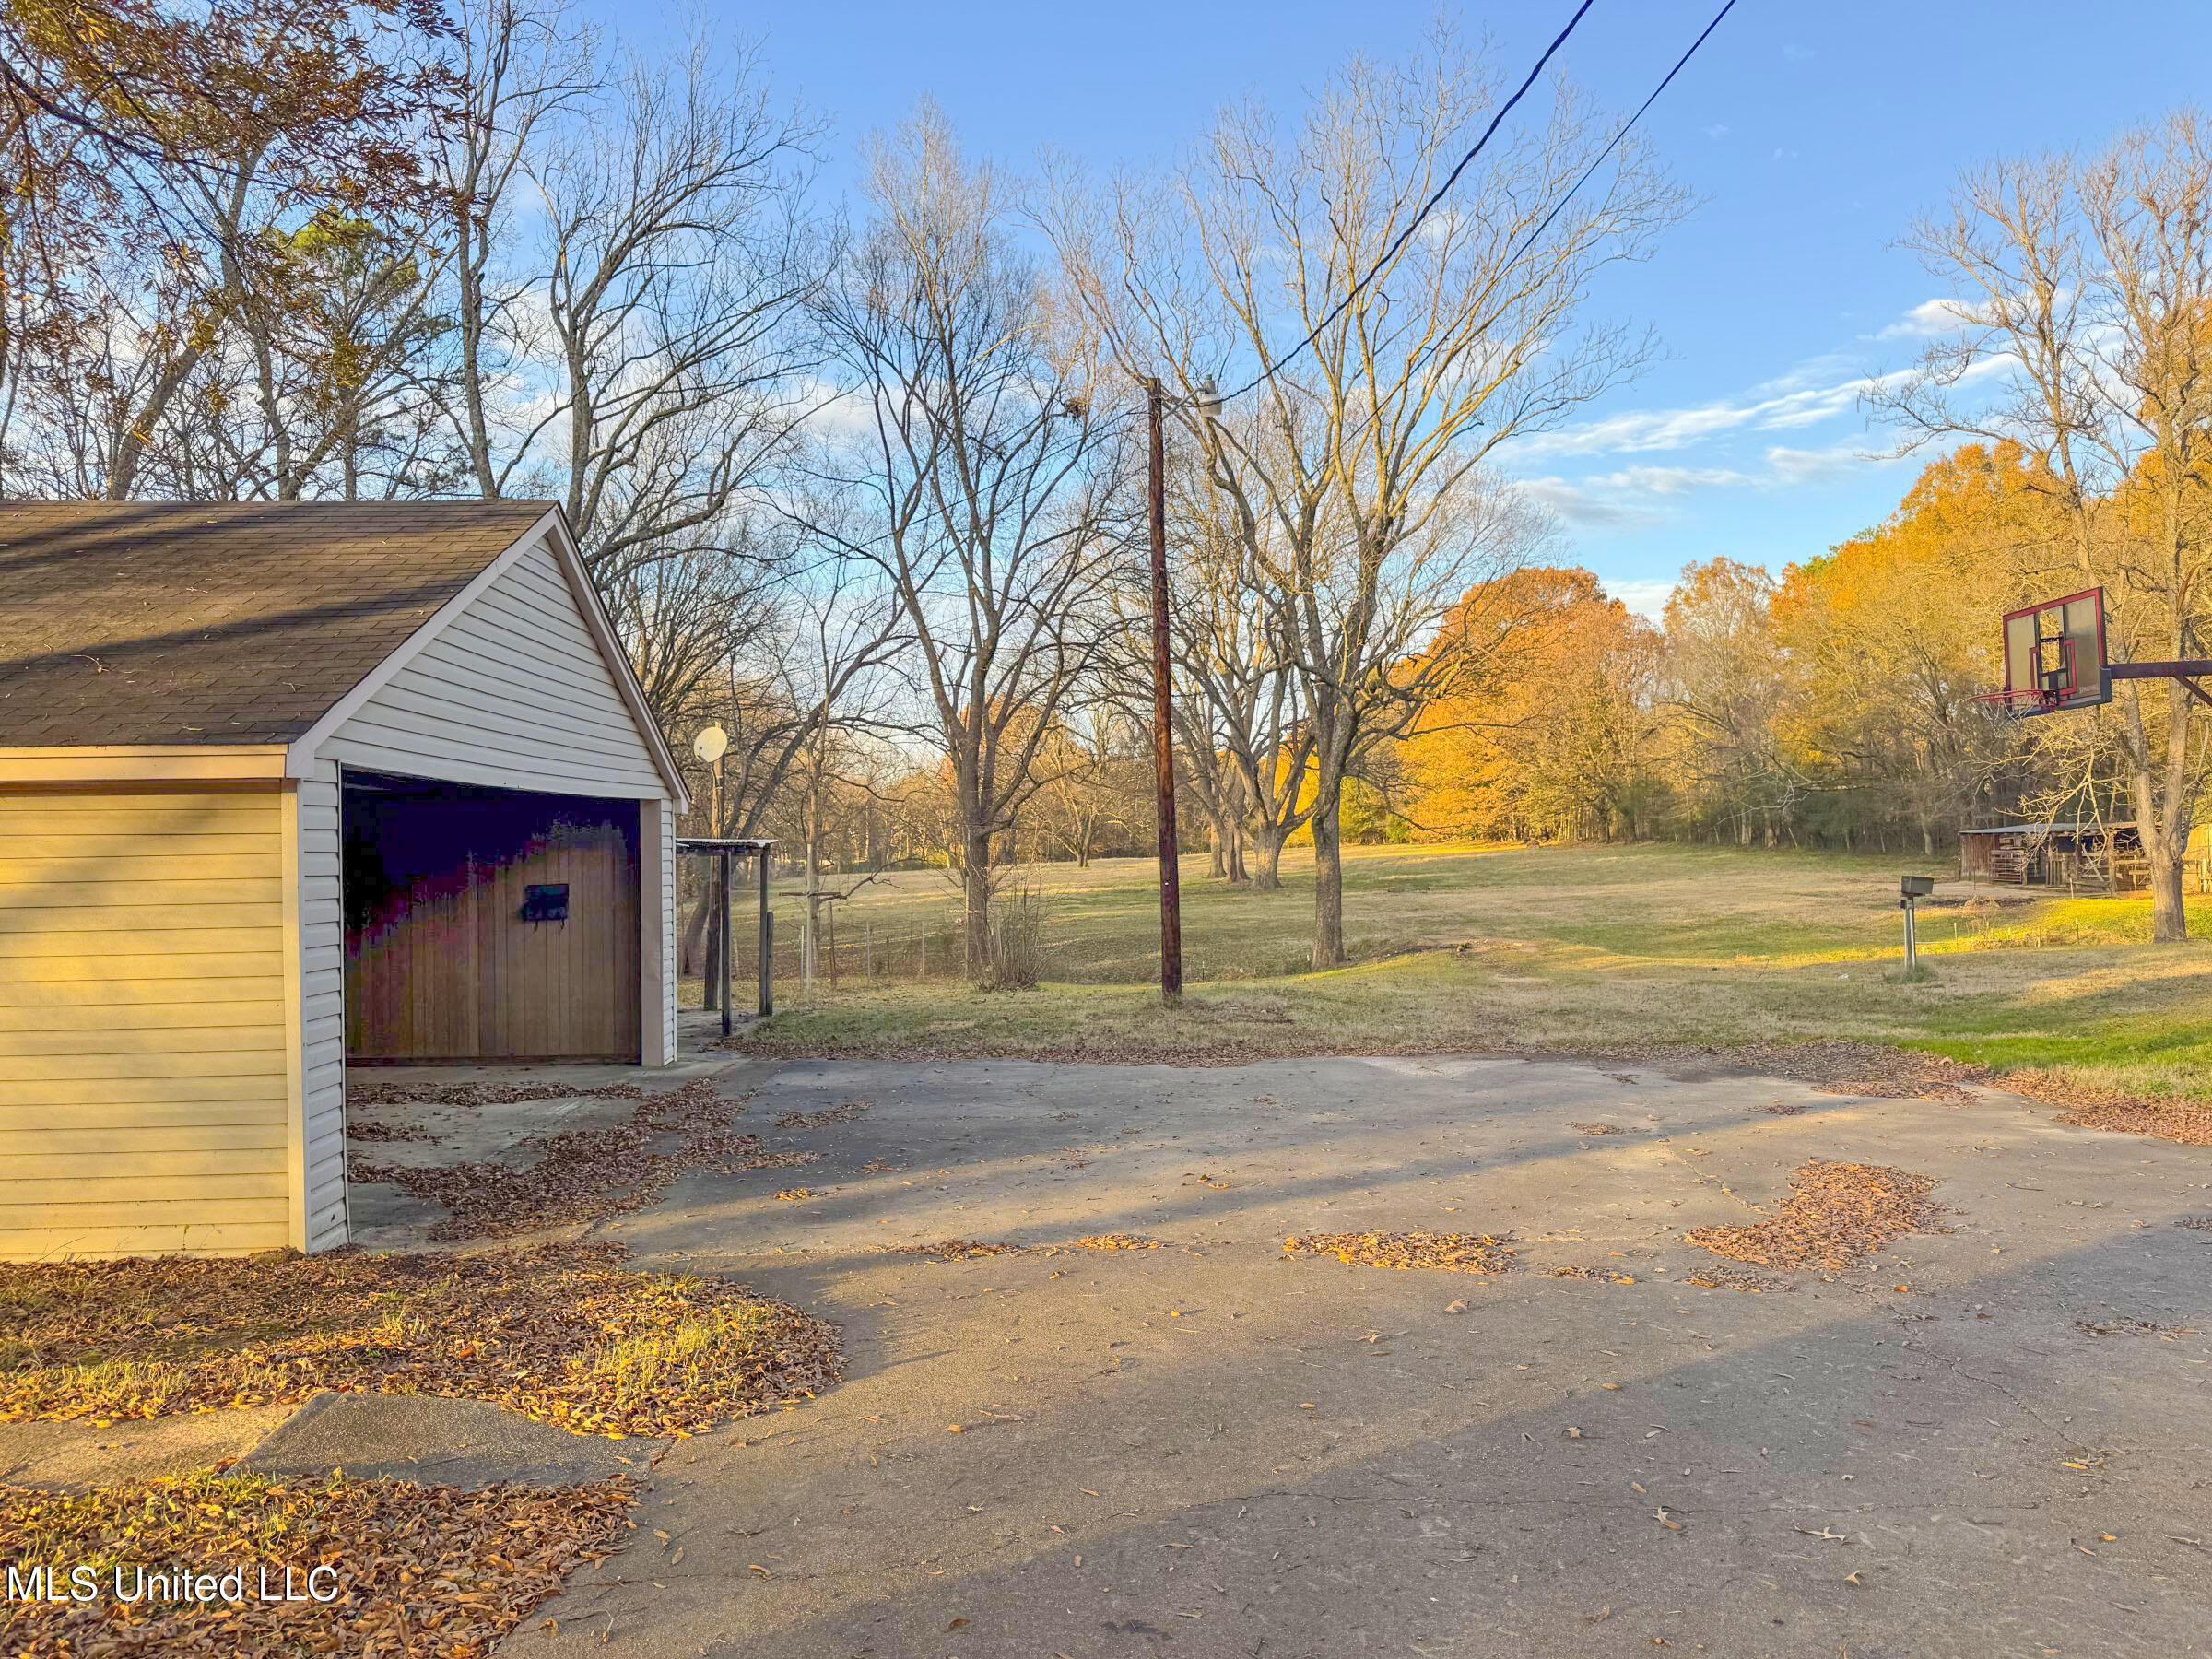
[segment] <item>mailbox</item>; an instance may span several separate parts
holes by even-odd
[[[1904,876],[1900,881],[1902,898],[1910,900],[1929,896],[1935,885],[1935,878],[1919,876]]]
[[[565,922],[568,916],[569,885],[564,884],[533,884],[524,887],[524,901],[520,912],[521,919],[528,923],[549,922]]]

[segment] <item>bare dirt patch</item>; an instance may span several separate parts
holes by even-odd
[[[290,1484],[213,1472],[74,1495],[0,1486],[0,1531],[18,1560],[89,1567],[105,1593],[89,1601],[16,1602],[0,1613],[7,1651],[25,1659],[107,1659],[147,1654],[219,1654],[245,1659],[327,1652],[366,1656],[479,1655],[559,1588],[576,1566],[609,1556],[630,1527],[635,1491],[623,1481],[552,1489],[500,1486],[467,1491],[391,1480]],[[158,1572],[241,1572],[242,1601],[199,1601],[160,1592]],[[280,1595],[288,1569],[304,1594],[310,1571],[326,1563],[336,1571],[317,1583],[337,1592],[327,1605],[257,1599],[264,1577]],[[142,1569],[152,1593],[126,1601],[116,1589],[132,1590]]]
[[[1348,1265],[1404,1270],[1419,1268],[1491,1275],[1505,1273],[1516,1253],[1511,1237],[1418,1231],[1317,1234],[1291,1237],[1285,1241],[1286,1253],[1329,1256]]]
[[[627,1269],[620,1246],[595,1242],[469,1255],[350,1253],[237,1259],[138,1258],[107,1263],[0,1265],[0,1421],[151,1418],[208,1409],[294,1403],[324,1391],[440,1395],[487,1401],[582,1433],[688,1435],[811,1394],[842,1374],[836,1328],[724,1280]]]
[[[1854,1265],[1898,1236],[1938,1230],[1941,1209],[1926,1198],[1935,1184],[1930,1178],[1889,1167],[1811,1159],[1792,1174],[1792,1195],[1772,1218],[1746,1226],[1699,1228],[1685,1235],[1687,1241],[1724,1257],[1771,1267],[1841,1269]]]
[[[711,1169],[727,1172],[791,1168],[818,1160],[818,1153],[768,1150],[758,1136],[735,1133],[730,1126],[746,1103],[721,1096],[712,1079],[701,1078],[665,1092],[648,1094],[630,1085],[564,1091],[571,1095],[609,1095],[639,1101],[628,1118],[613,1124],[566,1131],[524,1143],[539,1156],[526,1167],[489,1161],[424,1167],[381,1165],[358,1157],[349,1159],[348,1173],[354,1181],[388,1182],[442,1206],[448,1215],[431,1229],[433,1238],[460,1239],[510,1236],[596,1221],[654,1203],[682,1174]],[[504,1086],[467,1085],[448,1092],[502,1089]],[[534,1085],[516,1099],[541,1098]]]

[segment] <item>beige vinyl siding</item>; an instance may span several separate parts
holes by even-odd
[[[452,618],[319,747],[319,756],[350,767],[521,790],[640,799],[663,797],[668,789],[594,639],[552,550],[540,544],[530,548]]]
[[[233,1253],[281,1247],[292,1241],[287,962],[283,793],[268,787],[231,790],[186,786],[171,790],[0,790],[0,1257],[95,1255],[165,1251]]]
[[[298,789],[299,848],[302,1121],[305,1162],[303,1191],[305,1248],[314,1252],[345,1244],[348,1236],[345,1157],[345,943],[341,888],[341,814],[339,772],[335,761],[318,761]]]

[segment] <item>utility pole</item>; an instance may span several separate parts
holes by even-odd
[[[1182,950],[1177,832],[1171,733],[1169,601],[1164,510],[1163,401],[1161,384],[1156,376],[1147,381],[1148,447],[1148,512],[1151,563],[1154,695],[1154,740],[1160,890],[1161,938],[1160,982],[1163,1006],[1179,1006],[1182,993]]]

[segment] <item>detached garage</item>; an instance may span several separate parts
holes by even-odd
[[[590,1059],[662,1065],[675,1057],[674,819],[688,805],[676,767],[556,507],[541,501],[282,505],[0,504],[0,1257],[328,1248],[347,1241],[343,1084],[346,1064]]]

